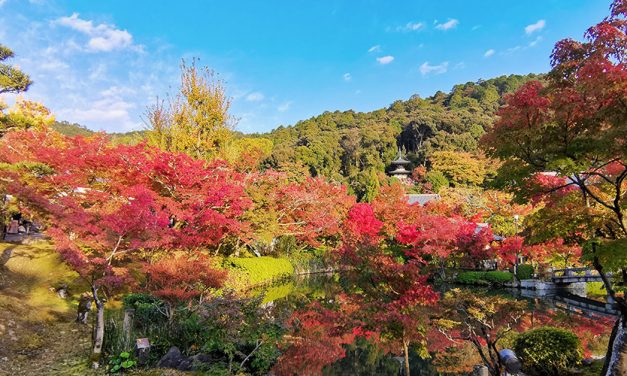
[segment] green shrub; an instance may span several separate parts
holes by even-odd
[[[485,273],[485,280],[493,284],[503,284],[509,282],[513,280],[513,274],[509,272],[503,271],[490,271]]]
[[[460,272],[456,278],[456,282],[461,284],[478,285],[487,285],[490,283],[485,279],[486,272],[471,271],[466,272]]]
[[[276,258],[265,256],[260,257],[244,258],[228,258],[229,267],[237,272],[243,274],[245,282],[248,286],[253,286],[271,282],[275,280],[293,275],[295,269],[287,258]]]
[[[509,282],[513,279],[512,273],[503,271],[491,271],[489,272],[473,271],[459,273],[456,278],[456,282],[461,284],[478,285],[486,285],[495,284],[500,285]]]
[[[136,325],[142,326],[156,324],[167,321],[167,317],[163,314],[164,310],[163,308],[165,303],[157,297],[146,294],[136,293],[125,295],[122,302],[125,309],[134,309],[134,321]]]
[[[577,336],[571,332],[566,330],[552,327],[543,327],[520,334],[514,341],[514,351],[521,360],[523,367],[523,371],[530,376],[555,376],[568,375],[571,368],[577,365],[582,360],[582,354],[580,342]]]
[[[443,188],[449,187],[449,181],[443,173],[439,171],[429,171],[425,176],[425,180],[430,183],[431,183],[432,187],[432,191],[437,193]]]
[[[518,265],[517,272],[518,278],[521,280],[531,279],[533,278],[534,270],[533,266],[528,264],[520,264],[522,265]]]

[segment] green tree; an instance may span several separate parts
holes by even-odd
[[[32,83],[29,76],[16,67],[3,63],[14,56],[13,51],[7,47],[0,44],[0,94],[7,93],[17,93],[26,91]]]
[[[219,156],[233,135],[234,119],[229,113],[231,100],[226,94],[224,82],[218,78],[214,72],[206,67],[197,67],[195,59],[191,65],[187,65],[184,60],[181,64],[181,81],[179,91],[175,98],[167,101],[158,101],[147,109],[146,118],[149,127],[148,138],[150,144],[167,151],[182,152],[195,158],[209,160]]]

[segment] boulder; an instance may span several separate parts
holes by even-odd
[[[213,361],[213,359],[210,355],[201,353],[190,357],[189,359],[191,362],[191,370],[198,371],[206,370],[208,367]]]
[[[182,362],[187,359],[182,355],[180,351],[177,347],[173,346],[168,351],[159,361],[156,366],[159,368],[168,368],[177,369]]]

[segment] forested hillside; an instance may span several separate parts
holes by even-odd
[[[405,101],[396,101],[387,108],[365,113],[350,111],[328,112],[288,127],[280,127],[267,134],[259,136],[270,138],[274,144],[273,152],[267,163],[272,167],[277,168],[302,163],[308,168],[312,175],[322,175],[335,179],[347,181],[358,194],[373,176],[373,172],[383,172],[397,152],[399,145],[403,148],[415,166],[432,164],[431,158],[436,151],[445,151],[477,153],[479,139],[494,120],[497,109],[503,102],[503,96],[515,90],[530,79],[541,79],[538,74],[503,76],[488,80],[456,85],[450,93],[439,92],[425,99],[415,96]]]
[[[281,126],[267,134],[244,135],[236,133],[236,138],[249,137],[270,139],[273,144],[272,152],[262,165],[281,170],[301,171],[308,170],[312,176],[322,176],[347,183],[358,197],[363,196],[379,174],[383,172],[397,153],[398,147],[402,147],[414,166],[436,167],[449,182],[480,185],[484,179],[480,176],[470,181],[461,181],[452,169],[452,164],[461,164],[461,174],[469,174],[471,160],[477,158],[478,140],[492,123],[505,94],[512,92],[529,80],[543,78],[535,74],[523,75],[511,75],[457,85],[449,93],[439,92],[425,99],[416,95],[407,100],[398,100],[386,108],[369,112],[342,111],[328,112],[288,127]],[[58,131],[67,135],[88,135],[94,133],[80,125],[64,122],[57,122],[52,126]],[[146,135],[143,131],[110,135],[115,143],[136,143]],[[454,153],[437,153],[441,151]]]
[[[89,136],[93,135],[97,132],[91,130],[82,125],[65,121],[54,121],[51,126],[56,131],[68,136]],[[120,133],[113,133],[109,134],[112,141],[117,144],[135,144],[144,139],[145,137],[145,131],[130,131],[132,132]]]

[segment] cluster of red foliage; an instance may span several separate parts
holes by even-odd
[[[216,268],[214,262],[207,256],[201,254],[194,256],[186,255],[182,255],[178,257],[170,257],[162,259],[153,264],[149,264],[145,265],[144,270],[147,275],[147,287],[155,295],[161,298],[172,305],[198,298],[202,298],[203,293],[208,289],[215,289],[222,286],[227,276],[227,272]]]

